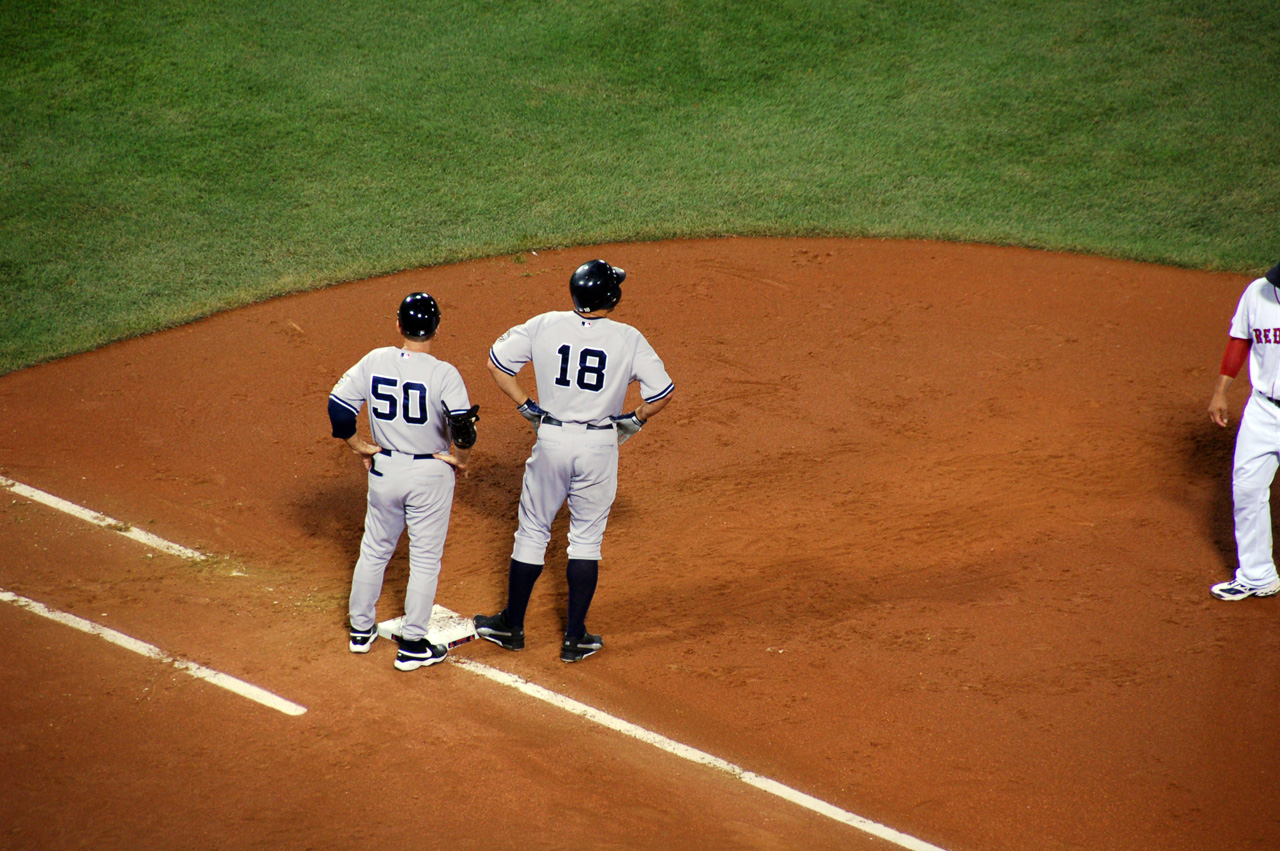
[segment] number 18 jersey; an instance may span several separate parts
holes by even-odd
[[[661,360],[641,333],[633,327],[604,317],[586,318],[572,311],[556,311],[539,315],[509,330],[494,343],[490,351],[491,363],[513,377],[525,363],[533,362],[536,377],[538,404],[552,416],[564,422],[592,424],[606,424],[611,416],[622,414],[628,384],[639,381],[642,398],[647,402],[655,402],[668,396],[675,388]]]

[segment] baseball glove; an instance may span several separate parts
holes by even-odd
[[[474,423],[479,419],[478,404],[473,406],[465,412],[448,414],[449,428],[453,443],[460,449],[468,449],[475,445],[477,434]]]

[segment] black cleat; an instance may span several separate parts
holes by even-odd
[[[376,623],[367,630],[359,630],[351,628],[349,634],[349,648],[352,653],[368,653],[372,645],[378,636]]]
[[[443,646],[430,643],[425,637],[420,639],[410,641],[397,637],[399,648],[394,664],[395,669],[402,671],[412,671],[421,667],[434,665],[444,661],[447,656],[447,649]]]
[[[580,661],[603,648],[602,637],[588,632],[578,639],[571,639],[566,637],[562,645],[560,657],[562,661],[570,663]]]
[[[507,625],[505,611],[492,616],[477,614],[473,619],[477,634],[481,637],[495,643],[508,650],[517,651],[524,649],[525,644],[523,628],[513,628]]]

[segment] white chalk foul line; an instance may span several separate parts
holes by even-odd
[[[763,776],[758,775],[710,754],[683,744],[530,682],[518,676],[469,660],[451,656],[452,663],[463,668],[617,732],[658,748],[688,761],[724,772],[751,786],[911,851],[944,851],[939,847],[852,813]]]
[[[71,614],[51,609],[34,600],[0,589],[0,601],[12,603],[33,613],[89,634],[99,636],[107,641],[149,658],[170,664],[179,670],[287,715],[296,716],[304,714],[307,710],[303,707],[256,686],[226,674],[189,661],[178,659],[145,642]]]
[[[206,557],[197,551],[171,542],[122,522],[21,483],[0,476],[0,486],[28,499],[51,507],[93,524],[111,529],[124,536],[166,553],[194,560],[200,560]]]
[[[554,692],[516,676],[473,661],[451,656],[451,661],[456,665],[630,737],[692,762],[722,771],[751,786],[911,851],[945,851],[939,847],[847,811],[783,784]],[[34,601],[0,590],[0,599],[16,603],[35,612],[91,633],[147,656],[168,661],[181,670],[290,715],[301,715],[306,709],[260,688],[196,664],[174,659],[153,646],[72,615],[53,611]],[[204,559],[204,554],[170,542],[26,485],[0,477],[0,485],[20,495],[93,523],[113,529],[153,548],[190,559]],[[469,620],[437,605],[433,617],[440,616],[449,627],[457,626],[454,621]]]

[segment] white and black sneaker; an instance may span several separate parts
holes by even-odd
[[[1264,597],[1274,595],[1280,591],[1280,579],[1273,580],[1266,585],[1257,588],[1253,588],[1243,584],[1237,579],[1211,586],[1211,594],[1218,599],[1231,601],[1243,599],[1252,596]]]
[[[378,636],[376,624],[364,631],[351,628],[349,634],[350,639],[349,648],[352,653],[368,653],[372,645]]]
[[[425,638],[410,641],[398,637],[399,647],[393,666],[399,671],[412,671],[421,667],[434,665],[444,661],[447,656],[447,649],[442,645],[432,644]]]
[[[578,639],[573,639],[566,637],[562,645],[560,657],[562,661],[570,663],[580,661],[603,648],[602,637],[588,632]]]
[[[475,615],[473,619],[477,635],[499,645],[508,650],[517,651],[524,649],[525,641],[523,628],[511,628],[507,623],[504,611],[492,616],[480,614]]]

